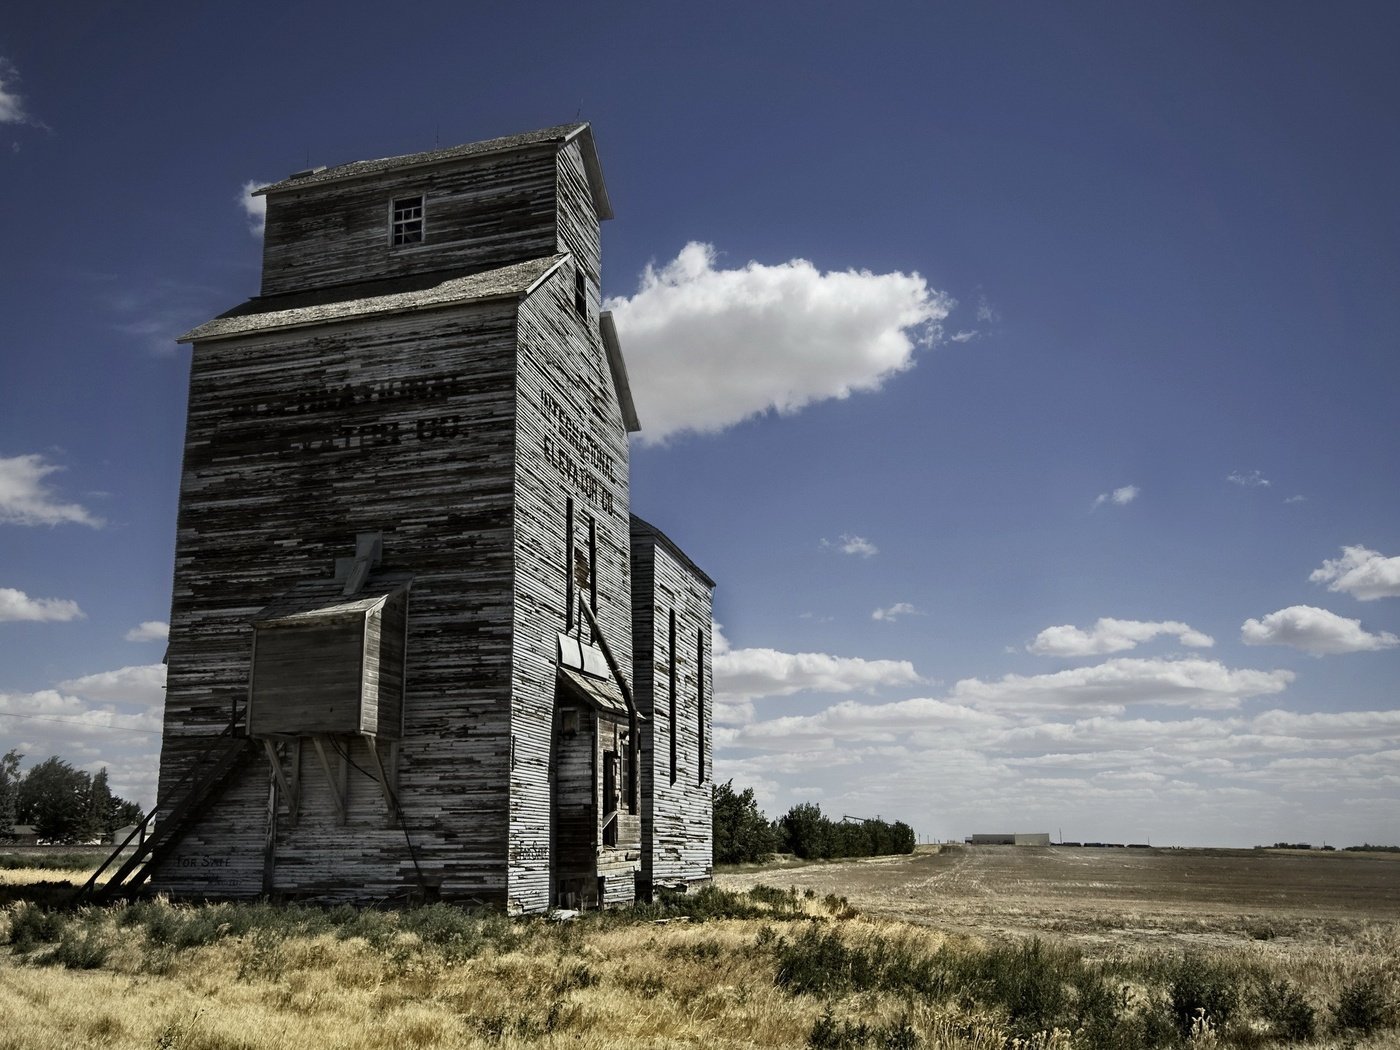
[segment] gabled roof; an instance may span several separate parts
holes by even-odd
[[[178,337],[178,342],[206,341],[376,315],[413,312],[495,299],[519,298],[530,293],[569,256],[563,253],[444,281],[440,273],[401,281],[382,281],[360,286],[338,286],[284,296],[258,297]]]
[[[578,139],[598,217],[603,221],[613,217],[590,125],[583,122],[563,125],[446,148],[400,156],[353,162],[337,166],[309,170],[253,191],[254,195],[274,193],[446,163],[461,159],[548,145],[561,146]]]
[[[690,559],[678,545],[659,529],[635,514],[629,514],[629,532],[634,544],[638,538],[650,540],[654,545],[663,547],[684,566],[688,568],[697,579],[712,589],[716,586],[715,581],[711,578]]]

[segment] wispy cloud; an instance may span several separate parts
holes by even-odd
[[[96,528],[104,524],[102,520],[77,503],[63,502],[43,480],[64,468],[48,461],[41,454],[27,454],[8,458],[0,457],[0,523],[34,526],[74,523]]]
[[[1251,645],[1287,645],[1315,655],[1350,653],[1390,648],[1400,644],[1400,638],[1388,632],[1369,633],[1363,628],[1359,620],[1347,618],[1320,608],[1304,605],[1297,605],[1273,612],[1260,619],[1247,619],[1241,627],[1242,642]]]
[[[1096,665],[1031,676],[1008,674],[997,680],[965,679],[954,684],[953,699],[995,709],[1056,709],[1097,708],[1120,710],[1127,705],[1154,704],[1219,710],[1236,708],[1244,698],[1280,692],[1295,678],[1288,670],[1263,671],[1229,668],[1217,661],[1194,658],[1161,660],[1157,659],[1115,658]]]
[[[5,59],[0,56],[0,124],[23,124],[28,122],[30,118],[26,111],[23,99],[15,87],[19,78],[16,69]]]
[[[872,611],[871,620],[893,622],[903,617],[913,615],[922,615],[921,611],[911,603],[903,602],[898,602],[886,608],[878,608]]]
[[[931,288],[918,273],[823,272],[802,258],[772,265],[754,262],[730,270],[717,265],[717,251],[709,244],[690,242],[669,264],[646,267],[637,293],[608,300],[628,355],[629,372],[638,403],[646,405],[641,439],[654,444],[680,432],[716,432],[765,412],[792,413],[816,402],[879,389],[887,378],[913,366],[916,346],[936,343],[954,300]]]
[[[127,642],[138,642],[161,641],[168,639],[169,633],[169,624],[162,621],[144,621],[138,626],[127,631],[124,637]]]
[[[866,538],[856,535],[842,534],[836,542],[823,538],[820,545],[824,549],[838,551],[845,554],[868,558],[878,553],[878,548]]]
[[[172,279],[153,281],[148,287],[111,293],[104,296],[107,304],[116,315],[115,330],[135,339],[151,352],[160,355],[173,355],[179,346],[176,341],[179,335],[211,316],[221,301],[223,293],[209,286]]]
[[[1325,560],[1322,566],[1311,573],[1308,580],[1317,583],[1326,583],[1330,591],[1347,593],[1362,601],[1370,601],[1385,597],[1400,597],[1400,557],[1388,557],[1360,545],[1344,546],[1341,558]]]
[[[32,598],[20,590],[0,587],[0,621],[65,622],[83,618],[83,613],[76,602],[71,600]]]
[[[265,196],[254,196],[253,191],[269,183],[263,180],[249,180],[243,184],[240,192],[236,199],[241,206],[247,219],[249,231],[252,236],[261,238],[264,230],[267,204]]]
[[[159,707],[163,702],[167,668],[161,664],[126,666],[115,670],[92,674],[60,682],[58,688],[91,700],[124,702],[149,707]]]
[[[1241,487],[1267,487],[1271,485],[1271,481],[1263,477],[1261,471],[1256,469],[1247,474],[1237,471],[1227,475],[1226,480]]]
[[[1139,487],[1135,485],[1126,485],[1113,490],[1111,492],[1099,494],[1092,503],[1092,510],[1107,503],[1120,506],[1128,504],[1134,501],[1140,493]]]
[[[1214,646],[1214,639],[1178,621],[1150,622],[1101,618],[1088,631],[1069,625],[1053,626],[1042,630],[1026,648],[1030,652],[1040,655],[1063,657],[1080,657],[1126,651],[1162,635],[1176,637],[1183,646],[1202,648]]]
[[[730,649],[717,629],[713,660],[716,696],[730,703],[746,701],[764,697],[778,697],[806,691],[825,692],[865,692],[882,687],[914,684],[922,681],[910,661],[871,660],[818,653],[789,653],[769,648]]]
[[[1286,504],[1296,504],[1308,501],[1307,497],[1300,494],[1297,494],[1287,497],[1282,501]]]

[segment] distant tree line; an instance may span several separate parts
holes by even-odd
[[[805,859],[828,859],[912,853],[917,842],[913,829],[902,821],[889,822],[879,819],[833,821],[822,813],[819,804],[799,803],[776,821],[770,822],[757,806],[752,787],[736,793],[731,780],[716,787],[714,799],[714,860],[726,864],[763,861],[776,852],[788,852]]]
[[[12,825],[31,825],[40,839],[53,843],[70,844],[98,839],[111,840],[117,829],[137,822],[144,816],[138,805],[113,794],[110,789],[106,767],[91,775],[54,756],[31,767],[22,776],[18,768],[23,755],[12,749],[0,757],[0,838],[10,837]]]

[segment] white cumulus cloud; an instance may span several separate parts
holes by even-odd
[[[32,598],[20,590],[9,588],[0,588],[0,621],[44,621],[67,622],[84,616],[77,603],[72,600]]]
[[[1091,629],[1084,630],[1071,625],[1052,626],[1041,631],[1027,647],[1028,651],[1040,655],[1064,657],[1079,657],[1106,654],[1128,650],[1162,635],[1175,636],[1184,646],[1206,648],[1214,645],[1214,639],[1178,621],[1148,622],[1100,617]]]
[[[43,481],[47,476],[62,469],[37,453],[11,457],[0,457],[0,523],[27,525],[52,525],[66,523],[77,523],[99,528],[104,523],[79,504],[62,502]]]
[[[163,702],[167,668],[162,664],[151,665],[129,666],[114,670],[87,675],[59,683],[59,688],[88,700],[109,701],[158,706]]]
[[[751,262],[734,269],[719,268],[714,246],[692,241],[661,269],[648,265],[636,294],[607,300],[620,333],[643,424],[642,440],[654,443],[683,431],[715,432],[770,410],[788,414],[812,403],[879,388],[886,378],[913,366],[915,346],[932,344],[954,303],[915,273],[825,272],[800,258],[773,265]]]
[[[162,621],[144,621],[138,627],[128,630],[125,635],[125,640],[135,642],[159,641],[168,639],[169,633],[169,624]]]
[[[1110,503],[1114,505],[1125,505],[1134,501],[1140,493],[1139,487],[1135,485],[1128,485],[1117,488],[1108,493],[1101,493],[1095,499],[1092,506],[1096,508],[1106,503]]]
[[[1242,642],[1252,645],[1287,645],[1315,655],[1348,653],[1389,648],[1400,644],[1400,638],[1388,632],[1372,633],[1366,631],[1357,619],[1350,619],[1320,608],[1304,605],[1297,605],[1273,612],[1260,619],[1247,619],[1241,627]]]
[[[1347,593],[1363,601],[1375,600],[1384,597],[1400,597],[1400,556],[1388,557],[1360,545],[1343,547],[1342,558],[1325,560],[1321,567],[1310,574],[1309,581],[1317,583],[1326,583],[1330,591]]]
[[[886,608],[878,608],[871,612],[871,620],[893,622],[904,616],[921,614],[920,610],[909,602],[898,602]]]
[[[261,237],[264,229],[267,203],[265,196],[254,196],[253,191],[269,183],[262,180],[249,180],[244,183],[236,199],[243,209],[249,225],[249,231],[252,236]]]

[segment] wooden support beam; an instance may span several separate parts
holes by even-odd
[[[376,776],[381,787],[389,814],[391,826],[396,826],[399,821],[399,807],[378,752],[376,738],[369,734],[364,734],[363,738],[367,744]]]
[[[288,807],[288,828],[295,828],[298,820],[301,791],[301,774],[302,740],[298,738],[290,743],[291,761],[290,783],[292,791],[287,803]]]
[[[332,768],[321,736],[315,736],[311,739],[330,788],[337,815],[338,823],[344,825],[348,823],[347,801],[346,797],[348,784],[343,773],[344,766],[342,761],[342,774],[338,775]]]
[[[291,798],[291,786],[282,767],[281,759],[277,753],[275,744],[270,738],[263,738],[263,744],[277,782],[285,794]]]

